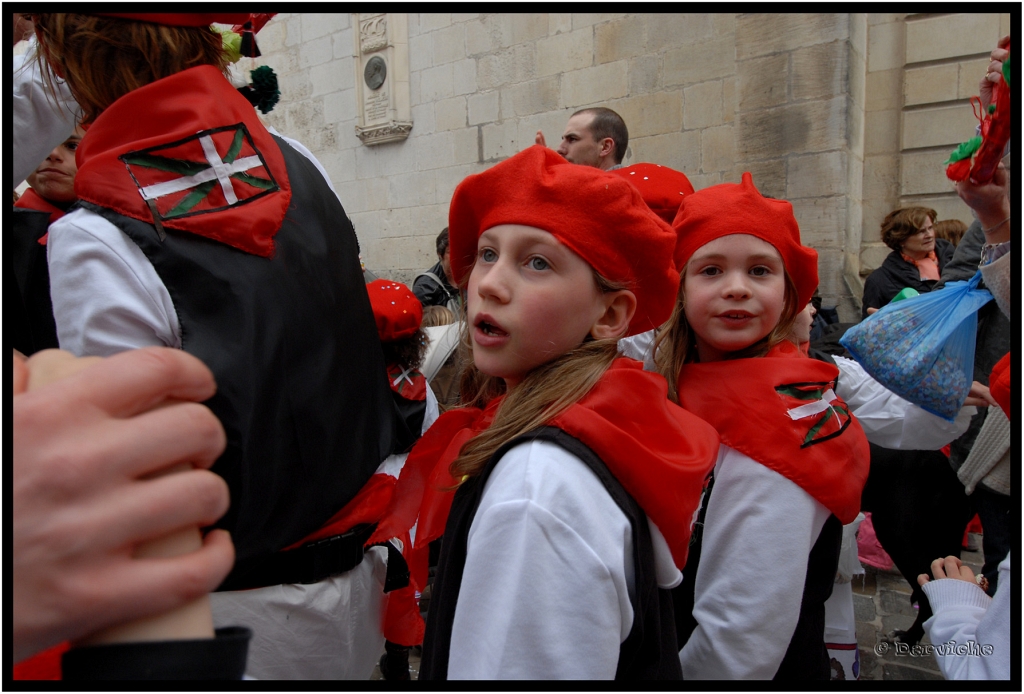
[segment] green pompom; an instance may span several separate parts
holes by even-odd
[[[961,144],[953,151],[948,159],[943,163],[947,165],[954,162],[970,158],[980,147],[982,143],[982,136],[976,136]]]
[[[995,113],[996,109],[996,105],[993,103],[988,106],[988,113],[991,114]]]
[[[1011,84],[1011,57],[1013,56],[1008,56],[1006,60],[1004,61],[1002,70],[1005,83],[1009,87]]]
[[[264,114],[269,113],[278,102],[280,97],[277,76],[269,66],[261,66],[251,71],[252,88],[255,93],[256,99],[255,106]]]
[[[214,30],[221,34],[224,54],[229,63],[237,63],[242,57],[240,50],[241,48],[242,37],[238,34],[229,30],[219,28],[215,26],[211,26]]]

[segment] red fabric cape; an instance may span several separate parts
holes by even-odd
[[[1007,419],[1011,419],[1011,358],[1009,352],[993,367],[990,377],[990,393],[1003,410],[1006,415]]]
[[[840,398],[832,397],[823,411],[793,419],[788,412],[798,407],[812,406],[834,387],[839,370],[833,365],[806,357],[789,341],[777,345],[766,357],[690,364],[683,367],[679,379],[679,395],[682,406],[712,424],[725,444],[793,481],[832,512],[845,524],[852,522],[860,509],[861,493],[867,478],[870,456],[868,443],[861,427]]]
[[[575,437],[591,448],[654,522],[665,537],[678,567],[685,565],[691,528],[706,478],[717,460],[719,438],[711,426],[667,400],[667,385],[662,376],[644,371],[641,363],[619,357],[585,398],[548,423]],[[491,425],[503,398],[495,399],[485,409],[459,408],[443,414],[413,448],[398,481],[393,502],[370,543],[401,535],[417,523],[415,545],[406,555],[412,574],[412,587],[422,589],[427,578],[428,543],[443,534],[457,483],[448,470],[464,444]]]
[[[64,215],[65,211],[57,207],[38,194],[34,189],[28,188],[14,204],[15,207],[26,209],[30,209],[50,214],[49,224],[53,224],[58,219]],[[37,241],[42,245],[46,245],[46,241],[48,236],[48,232]]]
[[[292,195],[282,153],[252,107],[214,67],[201,65],[146,85],[118,99],[91,124],[76,153],[78,168],[74,187],[77,197],[147,223],[154,223],[152,212],[142,192],[160,184],[167,185],[235,165],[245,169],[223,171],[222,177],[158,195],[151,201],[160,213],[162,226],[197,234],[265,258],[273,255],[273,238],[280,227]],[[204,148],[203,136],[211,140],[219,161],[211,166],[210,154]],[[229,189],[238,202],[228,201]]]

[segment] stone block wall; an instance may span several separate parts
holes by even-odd
[[[1009,14],[821,14],[433,13],[408,15],[412,131],[408,140],[367,147],[356,136],[356,78],[351,14],[279,14],[259,35],[263,63],[273,66],[281,81],[282,102],[266,119],[284,134],[302,141],[322,161],[355,225],[367,266],[383,275],[406,281],[435,262],[433,238],[447,222],[448,205],[455,186],[465,177],[530,146],[538,129],[556,147],[570,113],[587,106],[606,105],[623,115],[631,134],[625,163],[651,161],[684,171],[697,189],[723,182],[737,182],[748,169],[765,194],[792,200],[805,242],[820,251],[820,290],[827,302],[854,311],[863,278],[886,254],[878,239],[878,223],[890,209],[917,200],[935,206],[941,216],[967,218],[937,166],[953,146],[968,137],[972,122],[967,101],[983,71],[985,55],[1008,30]]]
[[[1009,13],[919,14],[869,14],[865,150],[863,186],[863,218],[859,276],[847,276],[854,286],[879,266],[890,251],[880,240],[880,223],[887,213],[901,206],[922,205],[935,209],[939,219],[959,219],[969,224],[972,219],[970,209],[960,200],[945,175],[943,163],[955,146],[971,137],[978,122],[968,99],[976,94],[991,51],[1000,37],[1010,33]]]

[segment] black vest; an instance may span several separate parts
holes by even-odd
[[[212,370],[217,382],[217,394],[205,403],[220,418],[227,435],[227,448],[212,468],[229,483],[231,507],[215,526],[231,531],[238,562],[274,553],[312,533],[354,497],[392,449],[396,415],[372,312],[360,269],[353,228],[338,199],[311,161],[275,136],[284,158],[292,189],[291,202],[276,238],[273,258],[260,257],[197,235],[168,228],[162,241],[154,226],[88,203],[78,203],[115,224],[141,248],[168,289],[180,323],[183,349],[199,358]]]
[[[12,298],[7,304],[13,318],[6,324],[13,335],[13,347],[27,356],[44,349],[58,347],[58,342],[50,295],[46,247],[37,242],[47,232],[50,222],[50,213],[20,208],[14,208],[11,228],[5,232],[5,246],[8,253],[7,260],[10,277],[8,285]]]
[[[842,540],[842,525],[835,515],[830,515],[825,522],[809,555],[799,618],[787,651],[774,677],[777,680],[831,680],[830,660],[824,639],[825,617],[825,603],[831,594],[838,566]],[[683,572],[684,580],[672,593],[676,608],[676,625],[678,642],[682,648],[698,625],[692,614],[695,597],[695,580],[700,561],[705,517],[714,482],[713,477],[706,491],[692,536],[687,562]]]
[[[509,449],[521,443],[538,439],[555,443],[579,458],[591,468],[631,523],[635,574],[634,621],[630,633],[620,647],[616,679],[682,679],[674,626],[673,606],[669,591],[658,588],[655,573],[654,552],[646,516],[635,500],[626,492],[600,459],[586,445],[557,428],[545,427],[507,443],[494,454],[481,474],[464,482],[455,494],[443,539],[425,632],[419,679],[447,679],[452,627],[466,558],[467,537],[487,480],[497,463]],[[551,619],[559,619],[559,615],[553,614]]]

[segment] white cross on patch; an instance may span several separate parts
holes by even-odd
[[[259,157],[254,155],[238,159],[229,164],[225,163],[218,153],[211,136],[207,134],[199,138],[205,157],[212,167],[194,174],[140,188],[141,195],[145,200],[156,199],[174,193],[190,189],[213,179],[218,181],[228,204],[234,204],[238,201],[230,178],[232,174],[246,171],[264,165]]]
[[[823,394],[821,399],[788,410],[787,413],[791,419],[797,420],[812,416],[831,408],[831,402],[838,399],[833,389],[830,388]]]

